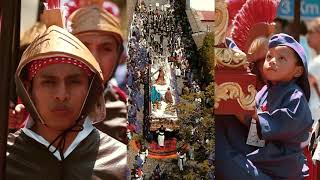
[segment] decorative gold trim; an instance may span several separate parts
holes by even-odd
[[[242,90],[241,86],[237,83],[233,82],[227,82],[219,85],[218,86],[215,82],[215,103],[214,107],[216,110],[219,106],[220,101],[222,100],[226,101],[230,99],[233,100],[237,100],[238,104],[240,105],[242,109],[247,110],[254,110],[255,102],[255,97],[257,92],[254,85],[250,84],[249,86],[248,84],[248,90],[249,94],[246,95]]]
[[[227,5],[225,1],[226,0],[216,0],[215,15],[215,19],[213,25],[214,32],[215,38],[215,45],[221,44],[225,42],[226,35],[228,23],[229,16],[228,14]]]
[[[216,48],[214,49],[216,62],[215,66],[219,65],[227,67],[234,68],[242,66],[247,64],[247,58],[245,53],[240,50],[235,49],[221,48]]]

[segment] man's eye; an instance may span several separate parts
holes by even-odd
[[[79,80],[71,80],[70,83],[73,84],[80,84],[82,82]]]
[[[43,83],[41,84],[54,84],[55,82],[51,80],[46,80],[41,82]]]
[[[111,44],[106,44],[104,45],[103,46],[103,50],[108,51],[112,51],[113,50],[112,46],[109,45]]]
[[[109,47],[104,47],[103,49],[104,51],[108,51],[108,52],[113,50]]]

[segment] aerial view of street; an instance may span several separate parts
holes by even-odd
[[[128,116],[129,127],[127,133],[130,140],[128,147],[128,165],[131,171],[131,179],[212,179],[214,159],[214,137],[213,104],[213,89],[211,73],[205,68],[206,63],[203,59],[204,50],[195,43],[194,28],[197,24],[191,24],[190,19],[203,19],[204,34],[210,34],[210,29],[208,23],[213,17],[206,19],[210,15],[211,11],[200,11],[205,15],[194,17],[196,11],[187,7],[186,2],[177,0],[161,1],[147,0],[149,1],[138,1],[135,5],[129,32],[128,43],[129,56],[128,61],[128,87],[129,91]]]

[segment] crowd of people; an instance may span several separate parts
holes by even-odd
[[[145,102],[144,99],[145,93],[142,86],[147,82],[151,84],[164,84],[164,77],[156,78],[151,78],[151,68],[156,69],[156,73],[162,71],[166,73],[170,73],[172,77],[168,85],[169,87],[163,97],[159,96],[158,101],[163,99],[166,103],[171,104],[179,101],[179,97],[182,93],[183,88],[188,87],[194,92],[199,92],[200,88],[197,81],[192,80],[195,78],[191,69],[191,62],[196,54],[196,50],[195,45],[191,37],[191,29],[185,14],[184,6],[175,0],[171,0],[164,4],[158,3],[154,4],[142,1],[139,1],[135,7],[135,11],[130,28],[128,42],[129,51],[128,66],[128,80],[129,98],[128,115],[129,126],[133,130],[128,133],[131,138],[133,133],[141,134],[141,128],[145,128],[141,123],[142,119],[137,119],[137,113],[142,111],[143,106]],[[157,140],[160,147],[164,147],[166,130],[163,126],[159,128]],[[134,168],[134,172],[139,172],[143,170],[140,167],[144,165],[140,162],[141,157],[136,155]],[[186,153],[183,153],[185,158],[182,162],[178,157],[178,165],[182,171],[186,161]],[[177,77],[187,81],[182,87],[178,87]],[[152,105],[157,98],[151,94]],[[145,80],[149,77],[149,81]],[[135,177],[137,173],[133,173]],[[182,154],[182,151],[177,154]],[[152,88],[155,89],[154,85]]]

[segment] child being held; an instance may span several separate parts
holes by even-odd
[[[263,74],[267,84],[258,93],[256,97],[256,113],[252,118],[256,120],[257,134],[261,140],[265,141],[263,146],[246,155],[246,159],[242,159],[240,165],[248,170],[248,174],[258,177],[263,177],[258,179],[302,179],[308,175],[308,169],[305,157],[303,154],[303,148],[308,145],[309,133],[313,122],[308,104],[310,96],[310,89],[308,80],[307,61],[305,53],[301,45],[289,35],[281,33],[272,36],[269,42],[269,48],[263,66]],[[249,125],[248,120],[245,124]]]

